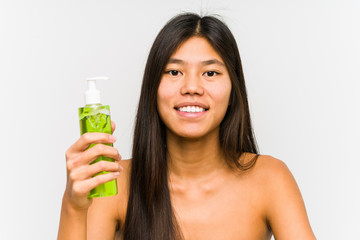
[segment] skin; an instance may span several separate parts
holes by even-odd
[[[270,156],[260,156],[255,164],[250,170],[242,171],[229,168],[219,145],[219,127],[228,107],[231,88],[229,75],[222,59],[204,38],[192,37],[181,45],[172,55],[161,80],[157,95],[159,113],[166,126],[169,168],[169,182],[172,204],[185,240],[240,239],[271,239],[271,230],[276,239],[315,239],[309,223],[300,191],[291,173],[283,162]],[[107,134],[92,133],[84,135],[66,152],[68,180],[63,199],[58,239],[121,239],[121,232],[126,214],[131,160],[123,161],[115,148],[103,145],[86,150],[91,143],[112,143],[116,140]],[[87,192],[95,186],[115,178],[117,179],[119,195],[104,198],[87,199]],[[207,110],[200,113],[180,113],[179,106],[200,105]],[[89,165],[100,154],[116,159],[115,163],[100,163]],[[249,161],[255,154],[245,153],[241,157],[245,161]],[[111,173],[91,178],[95,173],[106,170]]]

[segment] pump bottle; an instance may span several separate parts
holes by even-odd
[[[108,80],[108,77],[96,77],[87,79],[88,89],[85,93],[85,107],[79,108],[79,112],[80,130],[81,135],[87,132],[100,132],[105,133],[112,134],[111,122],[110,115],[110,109],[109,105],[101,105],[100,91],[96,89],[96,80]],[[117,184],[116,179],[108,182],[100,185],[91,190],[88,195],[88,198],[100,197],[116,195],[117,193]],[[112,158],[101,156],[91,163],[91,165],[101,160],[115,162]],[[108,172],[103,171],[94,176],[107,173]],[[92,144],[88,147],[90,148],[92,147],[97,144]],[[113,146],[113,144],[107,144],[105,145]]]

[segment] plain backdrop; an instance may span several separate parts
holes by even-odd
[[[292,172],[301,190],[312,227],[318,239],[360,239],[360,176],[359,172],[360,100],[360,0],[232,0],[132,1],[110,0],[31,0],[0,0],[0,62],[1,156],[0,238],[5,240],[12,239],[56,239],[63,191],[66,183],[65,150],[80,136],[77,109],[84,105],[83,93],[86,89],[85,77],[108,76],[112,80],[97,84],[102,93],[103,103],[111,106],[112,119],[118,125],[114,134],[118,139],[115,145],[124,158],[131,158],[133,125],[145,63],[154,38],[165,23],[176,14],[188,11],[204,14],[218,14],[228,25],[237,39],[246,79],[253,124],[261,153],[271,155],[284,161]]]

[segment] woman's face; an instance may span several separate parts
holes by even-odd
[[[205,38],[197,37],[192,37],[183,43],[171,56],[163,74],[159,85],[157,99],[158,109],[160,116],[167,128],[167,133],[186,138],[199,138],[218,130],[221,122],[228,108],[231,89],[231,81],[223,60]]]

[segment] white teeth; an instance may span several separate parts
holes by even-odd
[[[184,107],[181,107],[180,106],[179,111],[184,112],[191,112],[189,113],[201,112],[205,111],[205,109],[201,107],[197,106],[188,106]]]

